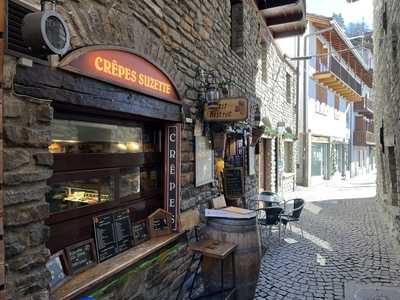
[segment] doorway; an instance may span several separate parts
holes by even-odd
[[[312,145],[312,158],[311,156],[312,162],[311,175],[313,178],[313,182],[314,180],[315,179],[323,179],[327,177],[327,145],[328,144],[314,143]]]

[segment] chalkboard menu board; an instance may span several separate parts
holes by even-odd
[[[114,215],[114,220],[116,235],[117,242],[118,248],[118,252],[122,252],[132,247],[133,246],[132,241],[132,235],[131,224],[129,214],[129,210],[123,210],[116,212]]]
[[[94,244],[93,238],[85,241],[75,244],[66,248],[66,253],[69,264],[72,274],[75,274],[84,270],[88,268],[97,263]]]
[[[243,175],[243,168],[233,168],[229,169],[224,169],[223,175],[224,183],[224,192],[227,197],[242,197],[244,192]]]
[[[149,239],[149,235],[147,223],[147,221],[146,219],[138,222],[135,222],[133,226],[133,231],[134,241],[135,245],[140,244],[140,243]]]
[[[172,231],[172,215],[168,212],[162,209],[158,209],[148,217],[149,231],[151,237],[155,237],[163,235],[170,234]]]
[[[64,252],[65,251],[61,250],[50,257],[49,261],[46,263],[46,267],[50,273],[51,274],[50,283],[50,290],[54,290],[70,278],[68,275],[69,275],[69,271]]]
[[[96,243],[97,254],[99,262],[101,262],[114,256],[117,254],[126,250],[132,246],[132,231],[129,216],[129,210],[119,211],[94,217],[94,224]]]

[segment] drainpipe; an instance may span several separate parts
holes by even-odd
[[[307,65],[308,61],[304,60],[303,65],[303,161],[306,163],[303,166],[303,184],[308,186],[308,171],[310,163],[308,160],[308,144],[307,140],[308,132],[308,114],[307,116],[308,108],[307,85],[308,80],[307,79]],[[307,55],[307,38],[327,32],[333,30],[333,26],[308,34],[303,37],[303,56],[306,57]]]
[[[5,41],[4,37],[6,29],[6,14],[4,13],[6,10],[6,0],[0,0],[0,109],[0,117],[1,121],[0,126],[0,134],[3,130],[3,113],[4,109],[3,107],[4,103],[3,88],[4,65],[5,47]],[[5,188],[1,187],[0,196],[0,236],[0,299],[5,293],[5,280],[6,276],[5,271],[4,235],[3,221],[4,203],[4,189]],[[3,185],[3,181],[4,175],[3,167],[0,167],[0,184]],[[3,153],[1,150],[0,155],[0,162],[3,163]],[[0,149],[3,149],[3,141],[0,137]],[[3,136],[3,134],[0,135]]]
[[[299,120],[300,110],[299,105],[300,101],[299,96],[300,98],[300,90],[299,92],[300,84],[300,62],[301,61],[297,60],[296,67],[296,112],[296,138],[300,137],[299,136]],[[297,39],[297,49],[296,53],[297,57],[300,57],[300,36],[298,36]]]

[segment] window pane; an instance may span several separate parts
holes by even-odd
[[[49,204],[51,213],[55,213],[67,210],[84,207],[101,203],[109,202],[114,200],[115,184],[115,180],[114,176],[107,176],[103,177],[96,177],[85,179],[70,180],[68,181],[52,184],[49,191],[46,196],[46,199]]]
[[[142,125],[132,126],[125,126],[88,122],[69,120],[56,120],[52,121],[52,143],[49,148],[50,152],[55,153],[126,153],[149,152],[160,152],[160,131],[152,128],[148,128],[144,129]]]
[[[123,198],[137,194],[139,194],[141,190],[140,185],[141,182],[140,177],[140,169],[141,168],[137,167],[132,169],[121,171],[120,182],[120,197]]]
[[[140,177],[141,183],[141,187],[142,191],[153,191],[161,189],[162,185],[161,181],[162,175],[161,166],[154,166],[152,167],[142,168]]]

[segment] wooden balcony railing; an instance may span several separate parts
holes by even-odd
[[[351,101],[357,102],[362,100],[362,90],[361,83],[356,80],[354,76],[343,66],[339,62],[337,59],[332,56],[327,57],[325,56],[317,57],[316,72],[313,76],[314,80],[318,81],[319,83],[328,87],[332,89],[339,94],[348,100]]]
[[[363,100],[359,102],[354,103],[354,111],[358,113],[362,114],[370,118],[372,118],[374,113],[374,104],[372,100],[365,97],[363,97]]]

